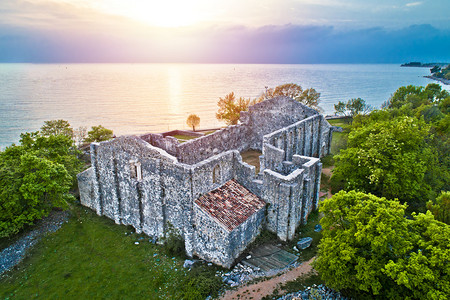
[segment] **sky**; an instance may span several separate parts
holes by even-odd
[[[450,0],[242,0],[55,0],[0,0],[0,62],[67,63],[119,62],[132,63],[148,62],[153,63],[397,63],[412,61],[435,62],[450,62]]]

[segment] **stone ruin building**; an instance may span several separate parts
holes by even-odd
[[[78,175],[81,203],[97,212],[112,219],[118,224],[131,225],[138,231],[161,241],[171,228],[184,239],[186,254],[191,257],[196,256],[227,268],[231,267],[235,260],[257,236],[263,228],[275,233],[279,239],[285,241],[293,238],[298,224],[306,223],[309,213],[318,207],[321,166],[319,158],[329,153],[333,128],[318,112],[287,97],[277,97],[251,106],[248,112],[241,112],[240,124],[227,127],[210,134],[182,143],[173,137],[160,134],[148,134],[140,136],[122,136],[110,141],[91,144],[91,167]],[[248,149],[261,150],[259,174],[255,172],[255,167],[244,162],[240,153]]]

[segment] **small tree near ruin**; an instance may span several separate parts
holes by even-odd
[[[195,131],[195,127],[199,125],[200,123],[200,117],[195,114],[190,114],[188,117],[186,122],[188,126],[189,126],[193,128],[193,131]]]

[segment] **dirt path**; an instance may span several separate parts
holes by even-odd
[[[238,300],[247,299],[260,299],[265,296],[272,294],[274,290],[282,284],[286,282],[295,280],[296,278],[308,273],[312,270],[311,264],[315,257],[314,257],[308,261],[304,262],[299,266],[293,269],[271,279],[253,284],[240,287],[236,290],[231,290],[226,292],[220,299],[225,300],[240,299]]]
[[[322,174],[323,173],[330,178],[331,178],[332,174],[332,170],[334,169],[334,166],[330,166],[332,167],[323,168],[322,170]],[[332,197],[331,188],[332,187],[328,188],[327,193],[326,192],[327,197],[326,198],[328,199]],[[319,192],[320,197],[326,193]]]

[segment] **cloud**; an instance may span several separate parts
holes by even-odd
[[[0,61],[5,62],[183,62],[206,63],[395,63],[413,60],[424,61],[449,61],[450,37],[450,30],[441,30],[429,25],[415,25],[395,30],[389,30],[382,27],[348,30],[339,30],[331,26],[305,26],[288,24],[281,26],[265,26],[254,28],[239,26],[228,27],[212,26],[199,29],[190,28],[180,29],[148,30],[140,33],[126,34],[105,33],[101,30],[81,33],[76,32],[37,30],[0,26]]]
[[[407,2],[406,7],[411,7],[418,6],[424,4],[421,2],[410,2],[412,3],[408,3]]]

